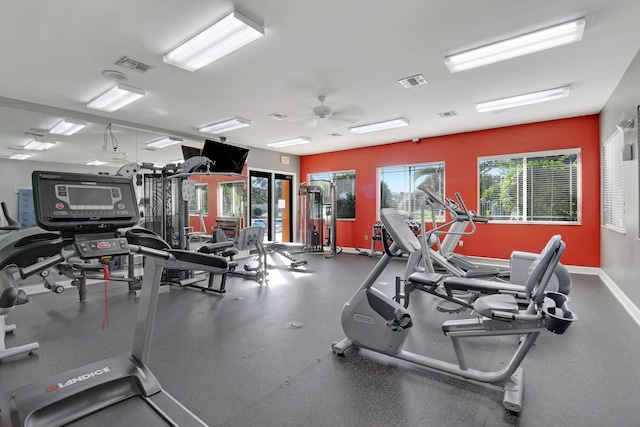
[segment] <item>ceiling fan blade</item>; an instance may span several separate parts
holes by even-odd
[[[334,116],[335,115],[348,116],[356,117],[360,117],[364,116],[365,112],[364,111],[361,107],[351,104],[349,104],[333,111]]]
[[[319,118],[315,118],[311,120],[307,123],[306,127],[316,128],[321,127],[323,124],[324,120],[318,119]]]
[[[363,109],[355,105],[348,105],[334,111],[331,117],[332,120],[344,123],[353,123],[359,120],[365,114]]]

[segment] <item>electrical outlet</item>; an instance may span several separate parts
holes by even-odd
[[[368,239],[368,235],[364,235],[364,240],[367,241]]]
[[[464,245],[464,244],[463,240],[460,240],[458,245],[461,247],[465,246]]]

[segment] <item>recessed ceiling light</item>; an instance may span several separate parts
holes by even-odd
[[[89,160],[91,161],[86,162],[86,165],[96,166],[100,166],[108,163],[104,161],[95,160],[95,159],[93,160]]]
[[[32,156],[30,155],[32,154],[16,153],[12,153],[9,157],[9,159],[24,160]]]

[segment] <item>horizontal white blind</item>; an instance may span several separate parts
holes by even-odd
[[[622,171],[622,154],[624,142],[624,132],[617,130],[603,143],[603,224],[608,227],[621,232],[625,232],[624,223],[624,183]]]
[[[578,154],[537,157],[529,157],[526,164],[527,170],[527,205],[526,214],[528,220],[537,221],[577,221],[577,178]]]
[[[509,221],[544,222],[579,222],[579,191],[581,187],[579,181],[580,150],[572,150],[513,155],[509,158],[502,157],[479,159],[480,210],[483,215],[492,216],[494,220]]]

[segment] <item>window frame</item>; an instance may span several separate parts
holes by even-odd
[[[533,157],[549,157],[563,155],[577,155],[576,185],[576,221],[570,221],[550,220],[540,221],[517,219],[512,220],[494,219],[490,222],[493,224],[516,224],[559,225],[582,225],[582,149],[578,147],[553,150],[547,150],[531,152],[523,152],[495,155],[477,157],[477,170],[476,174],[477,182],[477,202],[478,210],[482,216],[481,190],[480,163],[484,161],[508,159],[514,160],[519,159],[526,165],[526,159]],[[526,203],[528,198],[526,194],[522,196],[523,202],[523,212],[527,209]],[[526,183],[523,183],[523,189],[526,189]]]
[[[380,221],[379,214],[382,205],[381,196],[381,184],[382,186],[381,171],[384,169],[399,168],[411,168],[441,166],[442,168],[441,180],[442,184],[442,189],[441,194],[436,188],[436,192],[444,199],[446,194],[446,160],[437,160],[435,161],[424,162],[409,164],[404,164],[380,166],[376,168],[376,216],[376,220]],[[446,220],[445,213],[443,210],[436,210],[436,223],[442,223]],[[425,205],[425,214],[424,221],[428,222],[432,221],[430,209],[426,209]],[[416,218],[412,220],[421,220],[421,218]]]
[[[200,183],[196,182],[194,190],[195,194],[193,201],[196,205],[196,210],[192,209],[191,200],[188,206],[190,216],[199,216],[201,212],[203,217],[207,217],[209,213],[208,192],[208,183]],[[207,210],[199,209],[202,206],[205,206]],[[202,191],[204,187],[205,191]]]
[[[307,176],[307,180],[310,184],[319,185],[321,186],[324,193],[326,186],[322,184],[327,182],[322,178],[316,178],[320,175],[328,175],[330,182],[334,182],[335,177],[340,175],[349,174],[353,174],[353,184],[352,188],[353,200],[353,217],[344,217],[336,216],[336,220],[347,221],[355,221],[357,213],[356,210],[356,193],[357,189],[356,176],[356,169],[349,169],[351,170],[328,171],[309,173]],[[323,192],[323,204],[330,204],[330,193],[324,194]],[[340,197],[338,193],[336,203],[338,206],[340,199]]]
[[[241,201],[237,214],[230,214],[225,211],[224,196],[224,186],[231,185],[233,189],[232,193],[237,196],[237,191],[235,191],[235,185],[242,186],[246,195],[246,189],[247,185],[245,180],[231,180],[227,181],[218,182],[218,207],[219,217],[244,217],[244,209]],[[233,203],[231,204],[235,204],[235,198]]]

